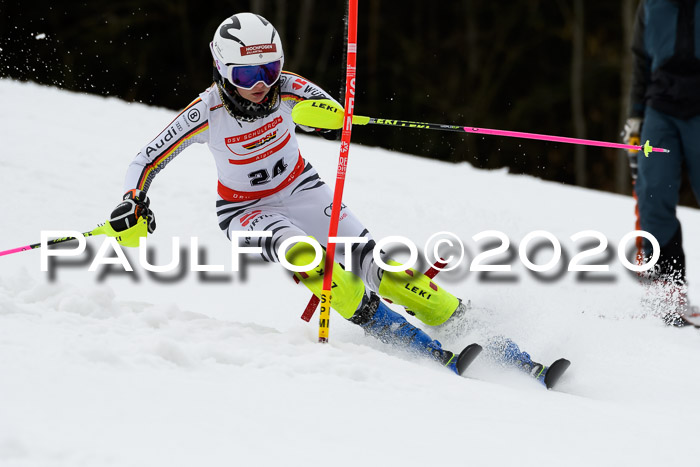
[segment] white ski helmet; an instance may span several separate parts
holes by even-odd
[[[284,60],[282,45],[279,35],[271,23],[261,16],[251,13],[238,13],[223,21],[218,27],[210,44],[210,48],[216,66],[221,76],[236,86],[251,89],[258,81],[263,81],[266,85],[271,86],[279,79]],[[236,81],[234,72],[235,68],[248,71],[247,79]],[[268,65],[268,68],[261,68],[257,76],[251,73],[251,69],[261,65]],[[254,84],[249,84],[254,78],[259,78]]]

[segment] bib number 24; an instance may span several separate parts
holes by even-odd
[[[288,166],[284,163],[283,158],[276,162],[276,163],[272,169],[272,173],[267,169],[263,169],[252,172],[248,174],[249,179],[252,186],[257,186],[262,185],[268,183],[275,177],[284,173]]]

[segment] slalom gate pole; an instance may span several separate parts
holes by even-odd
[[[648,141],[643,145],[635,145],[539,134],[513,131],[471,127],[456,125],[428,123],[353,115],[352,125],[379,125],[420,129],[449,131],[537,140],[591,146],[604,147],[637,151],[642,151],[647,158],[651,152],[657,152],[670,153],[668,149],[652,147]],[[341,128],[341,121],[343,110],[335,102],[328,100],[313,100],[299,103],[294,108],[292,115],[295,123],[317,128],[323,128],[334,129]]]
[[[433,279],[448,263],[441,258],[440,258],[423,274],[426,276],[431,279]]]
[[[3,256],[24,251],[40,248],[42,246],[42,242],[28,245],[3,251],[0,251],[0,256]],[[76,239],[76,237],[64,237],[46,241],[46,245],[53,245],[66,242],[71,241]],[[82,233],[82,237],[88,237],[96,235],[101,234],[101,226],[91,231]]]
[[[358,0],[349,0],[348,15],[347,57],[346,72],[345,101],[341,143],[329,229],[323,285],[322,293],[320,299],[319,342],[328,343],[331,298],[332,276],[336,245],[331,242],[331,238],[336,237],[337,233],[347,166],[351,135],[355,94],[357,38],[357,14]]]

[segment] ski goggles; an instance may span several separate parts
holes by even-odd
[[[258,65],[229,65],[223,64],[220,60],[215,59],[219,72],[230,82],[237,87],[248,90],[252,89],[259,82],[263,82],[266,86],[270,87],[276,83],[281,75],[282,67],[282,61],[278,60],[264,64]]]

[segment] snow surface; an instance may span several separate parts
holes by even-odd
[[[172,237],[197,238],[206,256],[200,263],[225,265],[226,271],[203,276],[184,268],[176,274],[146,274],[133,251],[126,252],[136,272],[124,273],[118,268],[89,272],[90,254],[56,268],[52,274],[40,271],[40,250],[0,257],[0,466],[64,466],[399,465],[403,466],[524,465],[698,465],[693,447],[699,415],[693,397],[700,392],[700,337],[695,329],[670,329],[640,311],[641,287],[616,257],[618,241],[633,228],[633,199],[493,171],[480,171],[466,164],[452,165],[355,144],[351,151],[344,201],[360,216],[376,238],[403,234],[421,247],[435,231],[455,232],[464,242],[471,260],[487,241],[476,243],[471,236],[486,230],[502,230],[511,241],[514,253],[493,260],[512,265],[512,272],[483,275],[463,268],[437,277],[439,282],[474,305],[469,332],[442,342],[452,350],[496,334],[508,335],[544,364],[563,356],[574,362],[556,391],[547,391],[528,378],[477,359],[465,379],[364,336],[360,329],[333,315],[328,346],[317,344],[317,319],[308,324],[298,319],[310,294],[280,266],[249,262],[242,275],[230,271],[228,242],[218,227],[214,211],[216,175],[206,146],[191,147],[160,174],[149,192],[158,221],[158,232],[148,239],[161,265],[170,257]],[[39,241],[41,230],[92,230],[120,200],[124,172],[134,153],[172,119],[173,111],[0,79],[0,142],[0,181],[5,200],[0,204],[0,251]],[[609,273],[530,273],[517,256],[518,242],[533,230],[549,231],[563,244],[562,268],[582,247],[569,237],[582,230],[597,230],[609,239],[609,252],[591,259],[610,266]],[[339,143],[301,136],[302,152],[332,185]],[[688,240],[700,230],[699,211],[683,208],[679,213]],[[700,284],[700,252],[686,249],[691,284]],[[552,252],[546,247],[531,259],[545,264]],[[104,237],[88,238],[93,256]]]

